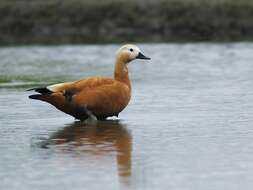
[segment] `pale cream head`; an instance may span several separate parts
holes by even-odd
[[[116,54],[117,56],[117,58],[121,59],[127,62],[129,62],[135,59],[145,59],[149,60],[150,58],[147,57],[142,54],[140,50],[136,45],[130,44],[126,44],[119,48]]]

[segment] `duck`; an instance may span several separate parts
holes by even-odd
[[[114,69],[114,77],[103,77],[99,76],[86,78],[75,81],[56,84],[28,89],[28,91],[33,91],[36,93],[29,96],[30,99],[38,100],[46,102],[52,105],[61,111],[73,117],[78,120],[84,121],[88,119],[97,120],[106,120],[106,118],[114,116],[118,117],[120,112],[127,106],[131,98],[131,83],[128,72],[128,66],[131,61],[138,59],[150,60],[150,58],[144,55],[136,45],[132,44],[126,44],[119,48],[116,53],[116,59]]]

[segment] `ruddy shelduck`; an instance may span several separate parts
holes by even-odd
[[[128,74],[128,63],[135,59],[150,59],[142,54],[139,48],[135,45],[128,44],[123,46],[117,51],[116,56],[116,61],[114,71],[114,78],[104,77],[93,77],[72,82],[61,83],[48,86],[30,89],[38,93],[39,94],[30,95],[29,98],[43,101],[47,102],[51,104],[61,111],[72,116],[77,119],[81,120],[85,120],[89,118],[95,119],[102,120],[106,119],[107,117],[116,116],[118,117],[119,113],[127,106],[130,100],[131,96],[131,83]]]

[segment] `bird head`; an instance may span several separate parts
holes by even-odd
[[[131,44],[128,44],[124,45],[118,49],[117,53],[117,57],[127,63],[133,60],[138,59],[143,59],[150,60],[150,58],[145,56],[136,45]]]

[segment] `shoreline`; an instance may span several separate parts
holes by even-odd
[[[0,14],[1,18],[0,29],[0,45],[49,44],[100,44],[115,43],[134,42],[139,43],[146,42],[150,43],[157,42],[175,42],[179,43],[192,42],[225,42],[253,41],[253,3],[248,0],[240,2],[232,2],[232,0],[224,0],[217,2],[209,2],[198,0],[180,1],[171,0],[167,1],[159,0],[155,2],[151,1],[144,3],[140,0],[136,1],[120,1],[106,0],[102,2],[98,2],[75,0],[70,2],[66,0],[60,1],[48,1],[50,0],[31,2],[26,0],[18,1],[9,2],[0,2]]]

